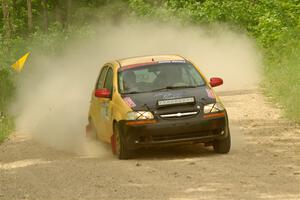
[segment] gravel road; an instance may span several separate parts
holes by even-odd
[[[283,200],[288,199],[293,200],[300,199],[300,127],[284,118],[280,109],[275,107],[257,90],[238,92],[224,92],[221,97],[229,113],[233,143],[231,152],[226,155],[218,155],[214,153],[211,147],[197,146],[186,146],[158,149],[143,150],[139,152],[136,159],[121,161],[111,156],[107,146],[99,142],[97,145],[104,145],[105,152],[96,157],[84,156],[56,150],[39,143],[21,134],[13,134],[7,141],[0,145],[0,200],[17,200],[28,199],[32,200],[43,199],[51,200],[64,199],[68,200],[89,199],[109,200],[120,199],[168,199],[172,200],[217,199],[262,199]]]

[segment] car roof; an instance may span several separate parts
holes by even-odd
[[[168,61],[172,61],[174,60],[179,61],[183,61],[187,60],[183,57],[179,55],[169,55],[165,54],[167,55],[158,55],[140,56],[136,57],[124,58],[116,61],[120,64],[120,68],[121,67],[132,65],[136,65],[139,64],[155,62]]]

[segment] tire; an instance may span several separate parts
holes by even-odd
[[[95,140],[97,139],[97,135],[96,130],[92,122],[88,122],[90,123],[86,126],[86,137],[90,139]]]
[[[214,141],[213,144],[214,151],[219,154],[226,154],[230,151],[231,145],[231,138],[229,128],[226,128],[227,134],[227,136],[225,138],[217,140]]]
[[[111,139],[111,144],[113,153],[121,160],[129,159],[133,157],[133,151],[128,149],[121,134],[120,133],[119,127],[116,124],[114,127],[114,133]]]

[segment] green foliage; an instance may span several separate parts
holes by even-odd
[[[287,116],[295,120],[300,123],[300,93],[299,95],[300,87],[300,39],[299,37],[300,33],[300,29],[294,29],[296,30],[291,30],[280,37],[280,40],[278,40],[273,48],[269,50],[265,60],[265,72],[266,80],[264,81],[264,85],[266,89],[266,93],[270,95],[284,107],[286,112]]]
[[[153,8],[150,4],[147,3],[142,0],[129,0],[129,6],[134,10],[136,15],[138,16],[145,17],[153,16],[155,12]]]
[[[0,143],[9,133],[13,127],[12,119],[8,115],[8,108],[9,104],[13,99],[15,88],[14,82],[16,77],[18,74],[11,69],[10,66],[23,55],[28,52],[30,52],[34,49],[39,49],[41,55],[59,55],[64,49],[65,44],[76,37],[79,38],[87,38],[94,34],[94,32],[86,22],[90,20],[88,15],[92,9],[97,9],[90,7],[90,10],[86,9],[86,13],[81,12],[74,14],[74,18],[77,22],[73,24],[69,24],[68,27],[64,27],[64,24],[50,18],[54,13],[49,13],[49,17],[52,21],[49,23],[47,32],[45,32],[42,22],[37,19],[42,19],[40,1],[32,1],[33,5],[33,14],[36,20],[34,23],[36,25],[32,33],[28,33],[26,26],[27,26],[26,19],[26,1],[17,1],[17,5],[22,6],[15,11],[12,4],[13,3],[9,2],[9,11],[14,14],[11,17],[13,33],[9,38],[5,35],[5,31],[3,25],[3,19],[0,20],[0,68]],[[121,4],[110,4],[106,11],[108,13],[100,12],[93,16],[97,16],[97,20],[102,20],[106,17],[111,19],[113,17],[109,14],[113,10],[117,10]],[[79,18],[86,18],[80,22]],[[115,20],[117,20],[118,16],[114,15]],[[84,8],[80,8],[77,10],[81,10]],[[1,16],[3,14],[1,8]],[[52,5],[49,5],[50,10]]]
[[[300,122],[300,49],[300,1],[296,0],[286,1],[282,0],[268,1],[270,0],[251,1],[247,0],[233,1],[197,0],[165,0],[163,4],[156,5],[144,0],[130,0],[130,8],[139,16],[145,16],[164,21],[172,20],[174,17],[184,23],[203,24],[225,23],[233,28],[247,31],[250,36],[254,37],[264,53],[265,75],[265,79],[263,83],[267,95],[274,97],[285,109],[288,117]]]
[[[12,98],[14,87],[13,82],[11,78],[11,73],[9,69],[0,69],[0,89],[1,93],[0,98],[0,112],[2,112],[6,111],[7,104],[10,99]]]
[[[13,119],[7,116],[3,115],[0,114],[0,143],[4,141],[5,139],[13,129],[14,125],[13,123]]]
[[[223,1],[211,0],[86,0],[78,1],[48,0],[48,6],[44,7],[41,0],[32,0],[33,31],[29,32],[27,26],[27,1],[13,0],[6,0],[8,4],[9,20],[11,32],[11,36],[7,37],[8,28],[5,24],[4,18],[0,18],[0,111],[6,117],[8,102],[13,98],[15,73],[8,67],[21,56],[35,48],[39,48],[41,54],[59,55],[64,49],[65,44],[76,37],[81,38],[87,38],[95,33],[91,25],[95,23],[108,21],[118,25],[124,18],[153,20],[166,22],[175,21],[184,24],[208,25],[216,23],[224,23],[236,30],[247,31],[250,36],[256,39],[257,43],[264,52],[265,76],[263,83],[266,93],[272,96],[285,107],[288,116],[300,122],[300,99],[299,95],[300,85],[300,0],[272,0],[245,0],[235,1],[227,0]],[[0,140],[12,126],[10,118],[4,117],[0,123]],[[3,16],[2,4],[0,4],[0,16]]]

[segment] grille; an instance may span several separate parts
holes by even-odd
[[[161,113],[160,117],[165,118],[177,118],[191,116],[198,114],[198,112],[178,112],[178,113],[162,114]]]

